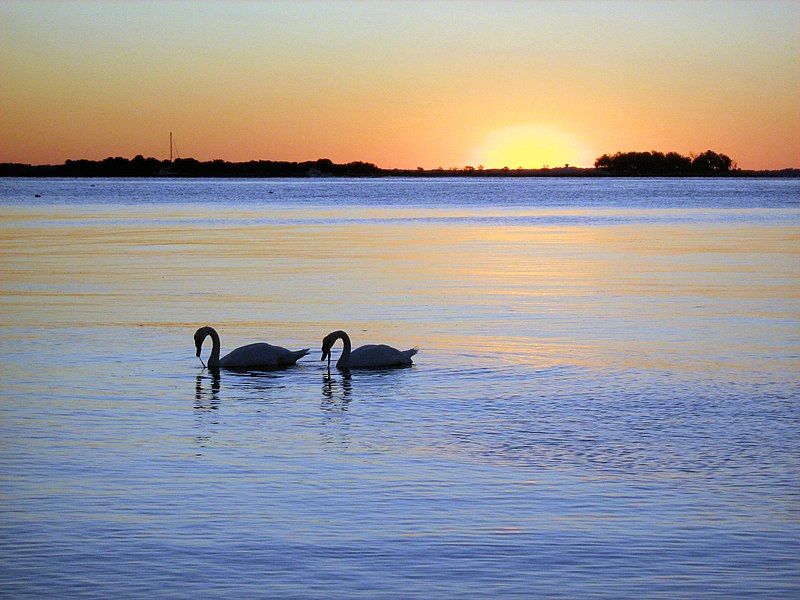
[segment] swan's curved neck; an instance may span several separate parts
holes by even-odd
[[[351,341],[347,333],[343,331],[338,331],[333,334],[335,340],[340,338],[343,342],[343,350],[341,355],[336,364],[337,369],[345,370],[349,369],[351,349]]]
[[[212,339],[213,345],[211,354],[208,360],[208,367],[212,368],[214,367],[218,367],[219,365],[220,352],[221,348],[219,335],[217,333],[213,328],[209,327],[207,333]]]

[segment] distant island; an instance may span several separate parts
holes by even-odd
[[[178,158],[172,161],[136,156],[132,159],[112,157],[97,161],[87,160],[68,160],[60,165],[36,165],[16,163],[0,163],[0,177],[111,177],[256,178],[363,177],[653,177],[800,177],[800,168],[790,168],[775,170],[741,170],[729,156],[709,150],[695,156],[684,156],[674,152],[663,153],[656,151],[634,152],[618,152],[612,155],[604,154],[596,160],[593,167],[585,168],[568,165],[535,169],[488,168],[468,165],[463,167],[427,169],[383,169],[372,163],[360,161],[338,164],[324,158],[313,161],[295,162],[263,160],[242,162],[229,162],[221,160],[199,161],[193,158]]]

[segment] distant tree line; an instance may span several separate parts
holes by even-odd
[[[223,160],[199,161],[193,158],[179,158],[170,162],[138,155],[132,159],[111,157],[99,161],[85,160],[68,160],[62,165],[33,165],[13,163],[0,164],[0,176],[13,176],[30,177],[40,176],[63,177],[154,177],[158,176],[181,177],[223,177],[227,178],[246,177],[250,178],[273,177],[322,177],[331,176],[360,177],[382,175],[382,170],[372,163],[356,161],[339,165],[326,158],[303,162],[269,161],[228,162]]]
[[[597,159],[594,164],[596,168],[617,176],[678,176],[701,175],[720,175],[730,173],[732,168],[737,167],[730,157],[709,150],[695,156],[684,156],[675,152],[662,153],[657,151],[643,152],[618,152],[612,155],[604,154]]]
[[[67,160],[63,165],[35,165],[15,163],[0,163],[0,177],[202,177],[217,178],[324,177],[555,177],[650,176],[800,177],[800,169],[793,168],[767,171],[740,170],[728,156],[709,150],[698,155],[684,156],[674,152],[618,152],[612,155],[604,154],[595,161],[594,168],[583,168],[568,165],[536,169],[485,168],[481,165],[448,168],[384,169],[372,163],[357,161],[338,165],[325,157],[314,161],[294,162],[264,160],[241,162],[229,162],[221,160],[199,161],[193,158],[179,158],[172,161],[136,156],[132,159],[112,157],[97,161],[87,160]]]

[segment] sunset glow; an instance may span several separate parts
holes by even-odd
[[[800,165],[800,5],[796,2],[384,2],[240,2],[8,1],[0,7],[0,162],[54,163],[67,159],[141,155],[167,157],[169,131],[173,131],[181,155],[206,160],[306,160],[326,157],[338,162],[365,160],[386,167],[540,166],[544,164],[589,166],[598,154],[620,150],[671,150],[686,154],[713,149],[729,154],[744,168],[779,168]]]
[[[529,168],[556,167],[571,164],[586,165],[591,164],[597,153],[592,151],[575,136],[546,125],[517,125],[499,129],[490,133],[484,144],[476,153],[476,162],[490,168],[517,167]]]

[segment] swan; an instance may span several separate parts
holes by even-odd
[[[330,366],[331,347],[339,339],[343,340],[344,349],[336,365],[338,369],[347,371],[352,368],[380,368],[410,366],[412,362],[411,357],[418,352],[417,348],[401,351],[386,345],[364,345],[351,352],[351,340],[346,332],[339,330],[328,334],[322,341],[322,360],[327,359]]]
[[[254,343],[237,348],[220,359],[220,338],[216,331],[209,325],[198,329],[194,335],[196,350],[196,356],[200,358],[202,345],[207,336],[212,337],[213,347],[208,362],[208,368],[278,368],[294,365],[299,358],[308,354],[309,348],[297,351],[291,351],[285,348],[264,343]]]

